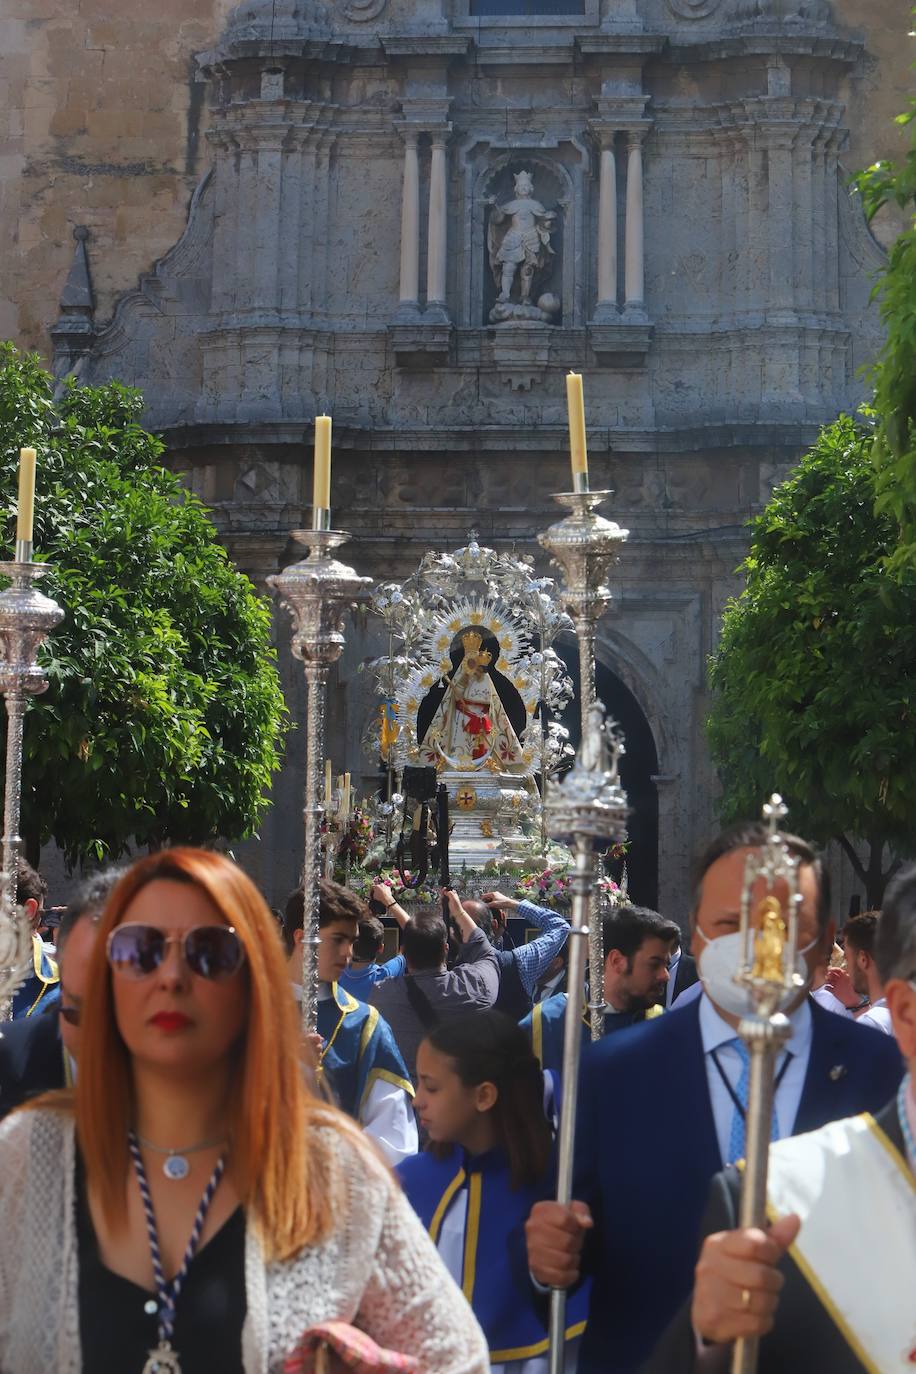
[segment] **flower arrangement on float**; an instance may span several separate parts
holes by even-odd
[[[461,896],[478,897],[485,891],[495,889],[509,893],[519,900],[527,900],[541,906],[564,910],[570,906],[572,880],[571,857],[564,846],[551,845],[548,863],[542,855],[490,864],[482,868],[462,868],[451,875],[454,888]],[[434,905],[440,900],[435,874],[431,872],[418,884],[415,870],[406,869],[402,872],[386,861],[384,845],[375,840],[364,852],[358,863],[351,863],[346,881],[351,890],[368,901],[373,883],[385,883],[399,904],[408,910],[416,906]],[[617,905],[626,900],[626,889],[603,873],[598,880],[598,888],[604,906]],[[610,848],[603,857],[605,863],[619,862],[625,858],[629,845],[625,841]]]

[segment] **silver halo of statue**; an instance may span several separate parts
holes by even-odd
[[[385,832],[372,858],[383,863],[393,836],[396,806],[402,808],[399,824],[412,828],[420,823],[404,778],[412,770],[433,770],[437,783],[448,789],[451,863],[467,893],[493,885],[500,873],[514,874],[556,861],[568,866],[570,855],[550,843],[543,801],[548,779],[568,764],[572,751],[559,716],[572,697],[573,685],[554,646],[558,635],[572,632],[573,623],[557,603],[554,580],[536,575],[532,558],[497,552],[470,534],[466,545],[452,552],[426,554],[415,572],[403,584],[382,584],[370,603],[388,630],[388,653],[369,664],[381,702],[364,736],[365,754],[386,766],[387,780],[379,810]]]

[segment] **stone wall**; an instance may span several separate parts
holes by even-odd
[[[117,6],[110,0],[87,0],[77,8],[63,0],[8,0],[0,26],[0,235],[6,247],[0,278],[0,335],[50,356],[49,329],[57,316],[57,302],[72,259],[71,229],[86,223],[93,233],[93,277],[100,319],[109,318],[116,300],[178,239],[184,227],[191,195],[209,158],[205,137],[209,114],[203,85],[195,81],[195,53],[214,45],[232,8],[231,0],[164,0],[153,14],[136,0]],[[866,36],[865,55],[844,89],[850,138],[842,163],[850,171],[880,158],[899,156],[906,141],[892,117],[908,106],[912,85],[906,9],[895,0],[833,0],[837,23]],[[419,6],[405,6],[404,27],[419,23]]]
[[[236,11],[183,5],[169,24],[99,15],[25,11],[11,21],[5,73],[24,124],[13,131],[0,190],[0,227],[19,225],[0,318],[14,339],[46,349],[55,324],[58,367],[94,381],[113,376],[144,387],[150,424],[166,433],[173,462],[213,510],[232,554],[259,584],[293,555],[288,538],[310,501],[310,428],[316,412],[335,415],[334,516],[355,535],[347,558],[374,577],[407,576],[427,547],[459,546],[471,527],[490,545],[528,547],[557,512],[549,494],[568,485],[563,374],[571,366],[585,372],[593,484],[615,489],[611,514],[631,530],[600,639],[600,656],[641,707],[656,745],[661,908],[683,919],[689,905],[688,859],[711,829],[714,785],[704,744],[705,666],[743,549],[743,524],[822,423],[862,394],[857,372],[880,341],[868,290],[881,253],[844,186],[848,169],[904,146],[891,115],[906,104],[905,20],[888,1],[765,0],[763,20],[747,0],[587,0],[584,17],[472,21],[460,0],[343,0],[330,18],[320,7],[249,0]],[[503,205],[524,168],[551,218],[551,254],[534,294],[556,299],[546,318],[491,324],[497,288],[487,256],[492,197]],[[245,859],[275,902],[295,880],[301,853],[302,730],[292,736],[270,817]],[[354,626],[330,694],[329,747],[338,766],[374,777],[357,744],[372,704],[359,665],[382,647],[376,627]],[[55,305],[73,256],[70,227],[86,225],[97,308]],[[302,720],[303,686],[279,619],[282,670],[294,718]]]
[[[94,280],[100,318],[110,317],[115,301],[182,234],[190,198],[207,159],[205,90],[195,79],[194,53],[212,42],[231,7],[229,0],[162,0],[153,7],[136,2],[118,5],[108,0],[7,0],[0,23],[0,236],[6,248],[0,278],[0,336],[49,354],[49,332],[73,254],[72,228],[85,223],[92,231]]]

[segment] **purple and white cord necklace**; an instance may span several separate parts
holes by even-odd
[[[171,1282],[166,1282],[162,1266],[157,1227],[147,1178],[136,1133],[129,1131],[128,1141],[144,1209],[158,1302],[158,1346],[149,1352],[141,1374],[182,1374],[178,1355],[171,1345],[175,1323],[176,1305],[190,1265],[197,1250],[204,1223],[217,1188],[225,1170],[226,1154],[222,1154],[216,1164],[201,1198],[181,1265]]]

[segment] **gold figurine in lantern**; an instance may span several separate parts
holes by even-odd
[[[787,929],[779,901],[770,894],[759,904],[758,912],[757,932],[754,943],[754,961],[751,978],[777,983],[782,982],[784,953],[787,939]]]

